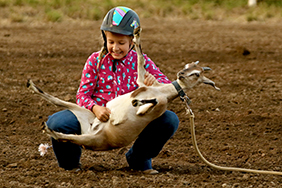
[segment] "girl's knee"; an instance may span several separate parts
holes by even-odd
[[[179,119],[178,117],[174,112],[170,111],[167,110],[164,115],[165,115],[165,123],[167,127],[167,129],[171,130],[173,133],[178,129],[179,123]]]
[[[60,124],[62,117],[58,111],[57,113],[53,114],[52,115],[48,117],[48,119],[46,123],[47,125],[51,130],[58,131],[59,128],[61,127]]]
[[[69,134],[80,134],[81,131],[80,124],[77,119],[76,117],[71,111],[67,110],[62,110],[64,111],[60,111],[50,116],[49,117],[46,123],[49,128],[55,131],[64,133]]]

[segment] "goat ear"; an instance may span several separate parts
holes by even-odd
[[[201,68],[205,71],[212,70],[211,68],[207,67],[203,67]]]
[[[201,78],[203,79],[203,83],[213,86],[216,90],[220,91],[220,88],[216,87],[214,82],[213,81],[209,79],[204,76]]]

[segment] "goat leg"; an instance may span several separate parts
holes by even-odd
[[[74,103],[64,101],[49,94],[45,92],[35,85],[32,81],[33,80],[28,80],[27,85],[27,87],[37,94],[38,94],[46,100],[57,106],[63,107],[71,111],[77,118],[80,123],[82,133],[86,133],[89,129],[93,123],[95,116],[91,111],[82,107],[81,107]]]
[[[138,73],[137,84],[140,86],[138,87],[144,86],[144,82],[145,76],[146,71],[144,65],[145,67],[145,60],[142,51],[140,41],[140,37],[142,29],[141,29],[139,25],[134,31],[134,38],[133,40],[135,45],[135,49],[137,53],[138,59]]]
[[[56,140],[60,142],[68,142],[73,143],[77,145],[79,145],[86,149],[89,149],[95,151],[104,151],[116,148],[118,148],[118,146],[112,146],[107,142],[106,137],[104,134],[97,135],[91,134],[76,135],[74,134],[66,134],[54,131],[49,128],[45,122],[45,133],[47,134]]]

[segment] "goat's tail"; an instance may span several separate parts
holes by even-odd
[[[58,106],[63,107],[69,109],[75,105],[75,106],[77,105],[69,102],[67,102],[62,100],[51,95],[47,93],[46,93],[38,87],[32,82],[33,81],[29,79],[27,83],[27,88],[30,89],[37,94],[38,94],[46,100]]]
[[[47,152],[48,149],[52,147],[52,144],[51,146],[48,144],[40,144],[38,148],[38,152],[39,151],[41,156],[44,156]]]

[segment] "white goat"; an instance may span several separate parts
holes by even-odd
[[[163,114],[167,108],[167,104],[177,97],[181,92],[185,94],[184,92],[198,84],[203,83],[212,85],[215,89],[220,90],[215,85],[215,83],[203,75],[204,71],[210,69],[207,67],[203,68],[195,63],[187,64],[184,69],[177,73],[177,80],[170,84],[163,84],[156,82],[151,86],[146,86],[143,82],[146,71],[144,67],[144,59],[140,44],[140,38],[141,28],[136,28],[134,35],[135,48],[138,55],[138,76],[137,83],[140,87],[134,91],[116,98],[108,102],[106,106],[111,110],[110,119],[106,122],[99,121],[91,111],[72,103],[61,100],[46,93],[33,84],[33,82],[29,79],[27,86],[47,100],[56,105],[67,108],[74,113],[81,125],[82,134],[80,135],[65,134],[53,131],[45,125],[46,132],[55,139],[59,141],[68,141],[82,146],[87,149],[94,150],[108,150],[123,147],[128,145],[137,138],[142,131],[149,123]]]

